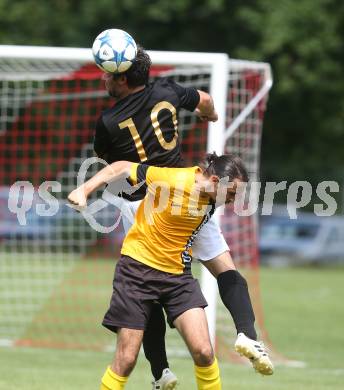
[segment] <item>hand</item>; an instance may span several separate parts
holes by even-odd
[[[218,116],[216,112],[214,110],[211,114],[205,115],[198,109],[196,109],[195,112],[196,114],[202,122],[216,122],[218,120]]]
[[[71,192],[68,196],[68,201],[73,205],[72,207],[79,211],[87,207],[87,197],[85,191],[86,190],[82,187],[79,187]]]

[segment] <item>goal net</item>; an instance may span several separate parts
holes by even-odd
[[[113,104],[105,90],[101,71],[94,65],[88,49],[0,46],[0,259],[0,344],[73,348],[104,349],[113,347],[113,336],[99,325],[111,296],[113,272],[124,234],[121,225],[113,229],[120,212],[110,202],[94,214],[95,222],[104,227],[103,232],[95,231],[82,216],[66,206],[66,194],[76,186],[76,177],[82,162],[94,155],[92,146],[95,123],[101,111]],[[260,142],[268,91],[272,84],[269,65],[229,59],[225,54],[150,52],[153,62],[151,78],[170,77],[180,84],[208,91],[213,95],[219,114],[219,122],[209,125],[198,122],[194,114],[182,110],[179,120],[179,130],[183,153],[187,164],[196,164],[203,159],[206,151],[230,152],[239,154],[248,165],[251,181],[258,179]],[[247,274],[262,336],[264,329],[260,308],[257,243],[257,222],[254,216],[240,217],[227,208],[220,221],[236,263]],[[213,305],[210,315],[211,326],[216,330],[216,339],[222,347],[220,352],[226,355],[235,332],[232,322],[222,304]],[[175,331],[168,331],[168,349],[185,354],[183,344]],[[87,172],[88,176],[96,172],[100,167],[92,163]],[[198,263],[193,265],[196,276],[202,274]],[[91,203],[97,199],[99,193],[92,196]]]

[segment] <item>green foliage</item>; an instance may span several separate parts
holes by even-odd
[[[260,37],[254,50],[247,47],[238,49],[238,55],[264,59],[272,64],[275,78],[275,86],[272,92],[269,112],[266,123],[263,146],[263,157],[266,177],[271,178],[308,178],[316,180],[340,177],[344,161],[342,156],[340,144],[343,139],[344,107],[344,79],[343,74],[344,60],[342,39],[344,3],[334,0],[304,0],[300,1],[286,0],[275,2],[268,0],[260,0],[256,8],[244,7],[239,11],[239,17],[253,34]]]
[[[0,42],[6,44],[28,44],[90,47],[95,36],[104,29],[114,27],[122,28],[133,34],[137,40],[149,49],[170,50],[220,51],[229,53],[233,57],[267,61],[272,64],[275,82],[271,95],[265,123],[263,142],[263,176],[267,179],[291,179],[299,178],[315,180],[341,178],[344,158],[341,148],[343,139],[344,107],[344,2],[340,0],[176,0],[99,0],[95,2],[90,0],[47,0],[39,3],[35,0],[0,0]]]

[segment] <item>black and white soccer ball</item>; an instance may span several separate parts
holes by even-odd
[[[131,35],[124,31],[119,29],[108,29],[98,35],[95,40],[92,47],[92,51],[96,65],[105,72],[110,73],[121,73],[127,71],[133,63],[137,53],[137,45]]]

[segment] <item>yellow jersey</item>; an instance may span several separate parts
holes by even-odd
[[[137,211],[134,223],[127,234],[122,246],[121,254],[126,255],[155,269],[174,274],[182,274],[185,267],[189,267],[192,259],[191,247],[198,232],[209,219],[215,210],[214,205],[209,196],[201,194],[195,186],[195,174],[203,171],[197,166],[189,168],[166,168],[149,166],[142,164],[132,163],[129,180],[134,185],[144,181],[147,186],[147,192]]]

